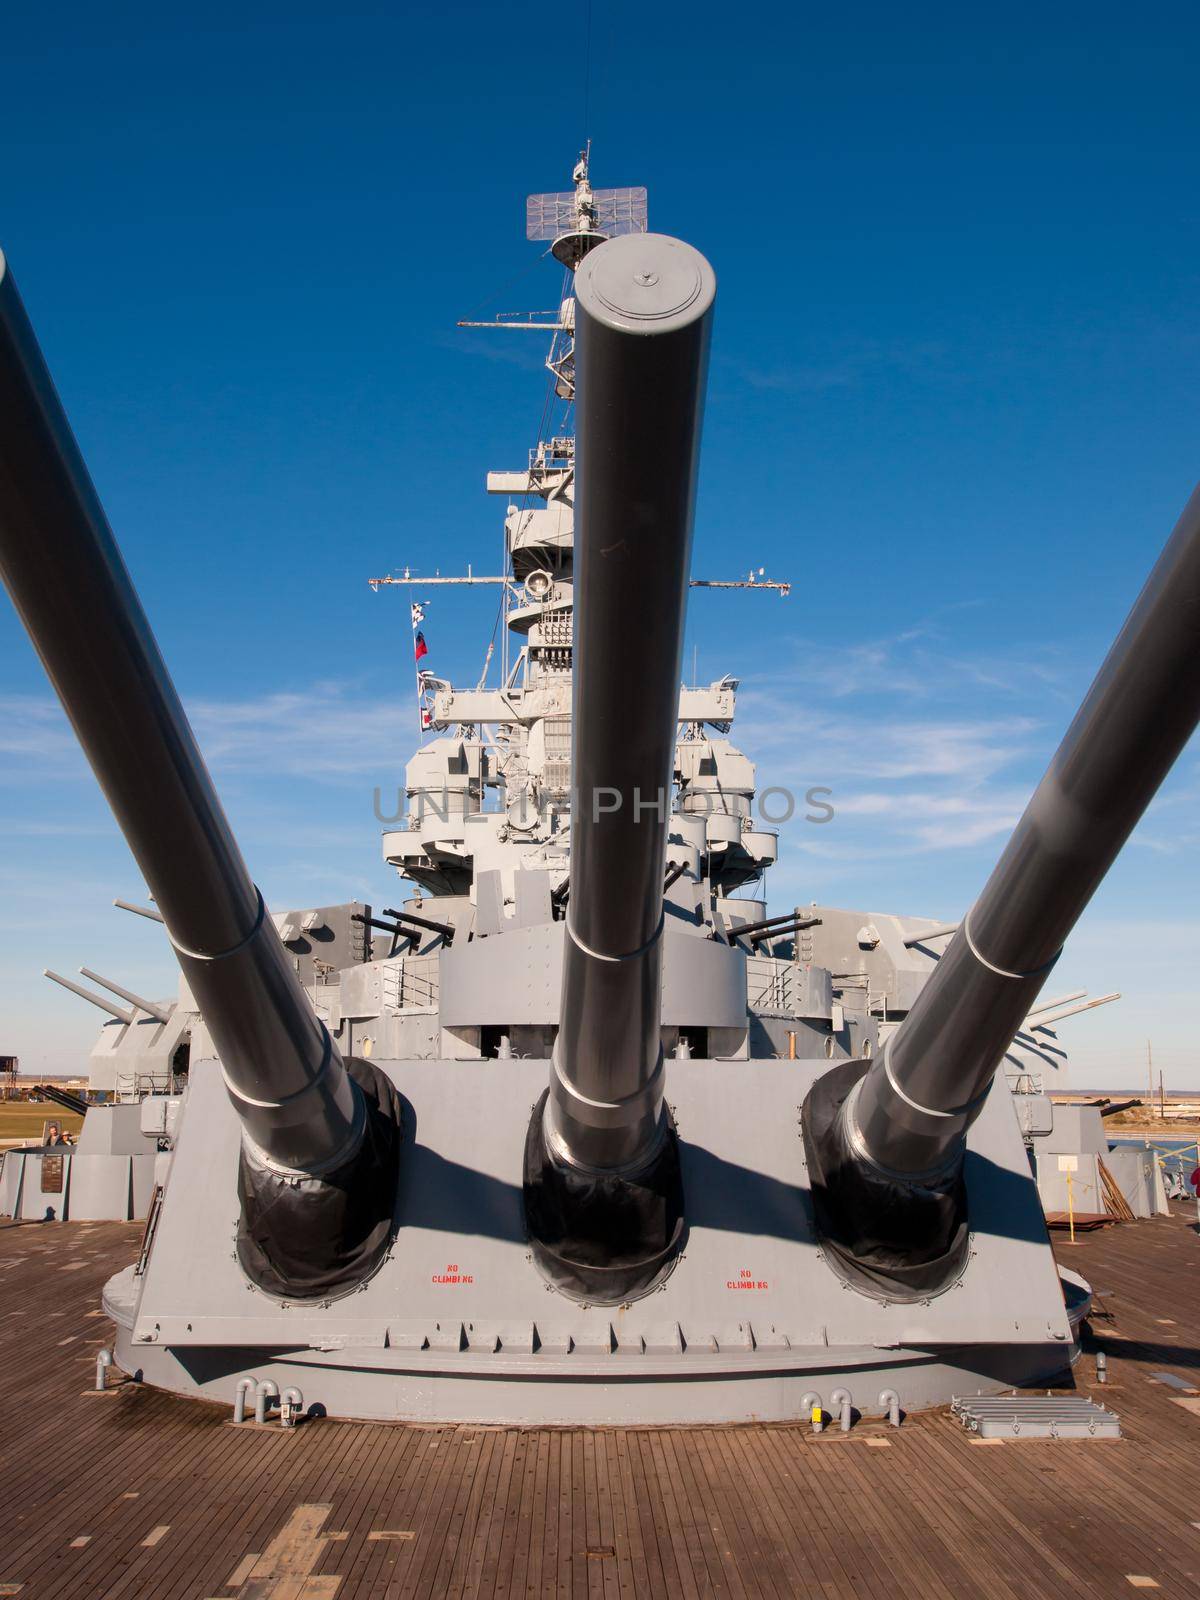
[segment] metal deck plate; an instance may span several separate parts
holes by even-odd
[[[965,1428],[984,1438],[1116,1439],[1121,1437],[1119,1416],[1080,1395],[1036,1395],[1012,1394],[955,1399],[951,1406]]]

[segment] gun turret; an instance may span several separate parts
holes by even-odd
[[[526,1216],[538,1261],[560,1288],[588,1299],[613,1303],[646,1291],[670,1266],[682,1229],[682,1201],[674,1136],[664,1104],[661,1014],[663,895],[685,610],[704,388],[715,278],[706,260],[686,244],[658,235],[627,235],[597,246],[576,269],[577,454],[571,886],[566,913],[561,1015],[548,1093],[535,1109],[526,1148]]]
[[[10,272],[0,259],[0,573],[143,873],[214,1043],[242,1129],[240,1259],[258,1286],[292,1297],[334,1294],[357,1283],[379,1263],[390,1239],[399,1136],[397,1100],[388,1082],[366,1063],[345,1063],[302,989],[242,858],[52,383]]]
[[[804,1134],[819,1230],[851,1280],[885,1297],[922,1297],[952,1281],[963,1261],[969,1237],[962,1172],[966,1135],[990,1089],[994,1074],[1052,970],[1066,938],[1200,720],[1200,495],[1196,490],[980,897],[958,928],[909,1013],[874,1062],[838,1066],[817,1081],[804,1104]]]

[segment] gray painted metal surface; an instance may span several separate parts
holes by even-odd
[[[196,1067],[146,1274],[127,1273],[110,1285],[105,1302],[120,1323],[117,1357],[126,1370],[233,1403],[236,1381],[247,1374],[292,1383],[337,1415],[546,1421],[782,1419],[801,1415],[803,1393],[846,1386],[857,1409],[879,1415],[878,1394],[893,1387],[906,1411],[944,1400],[962,1389],[1051,1380],[1069,1364],[1073,1349],[1067,1315],[1016,1124],[1001,1085],[972,1131],[967,1173],[975,1235],[961,1282],[925,1304],[889,1305],[854,1294],[824,1260],[812,1230],[798,1112],[818,1064],[784,1061],[674,1063],[670,1096],[678,1129],[690,1228],[681,1257],[662,1288],[627,1307],[581,1307],[548,1289],[530,1259],[521,1218],[521,1149],[530,1109],[544,1086],[547,1062],[381,1063],[406,1098],[409,1133],[394,1246],[378,1274],[356,1294],[323,1306],[284,1305],[248,1287],[234,1256],[238,1128],[212,1061]]]
[[[1121,1438],[1120,1417],[1106,1408],[1078,1395],[1015,1395],[981,1396],[954,1400],[952,1408],[966,1429],[984,1438],[1039,1439],[1088,1439],[1109,1440]]]

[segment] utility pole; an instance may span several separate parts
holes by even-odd
[[[1160,1069],[1159,1078],[1159,1089],[1160,1119],[1165,1122],[1165,1092],[1163,1082],[1163,1075]]]
[[[1152,1061],[1151,1041],[1147,1038],[1147,1059],[1149,1090],[1149,1103],[1151,1118],[1153,1114],[1154,1094],[1154,1079]]]

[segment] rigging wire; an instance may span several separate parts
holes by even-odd
[[[511,287],[525,278],[550,254],[553,247],[551,243],[538,257],[529,262],[510,278],[468,311],[460,321],[470,321],[494,299],[506,293]]]
[[[592,0],[588,0],[586,11],[585,34],[585,61],[583,107],[583,134],[585,149],[589,142],[590,118],[591,58],[592,36]]]

